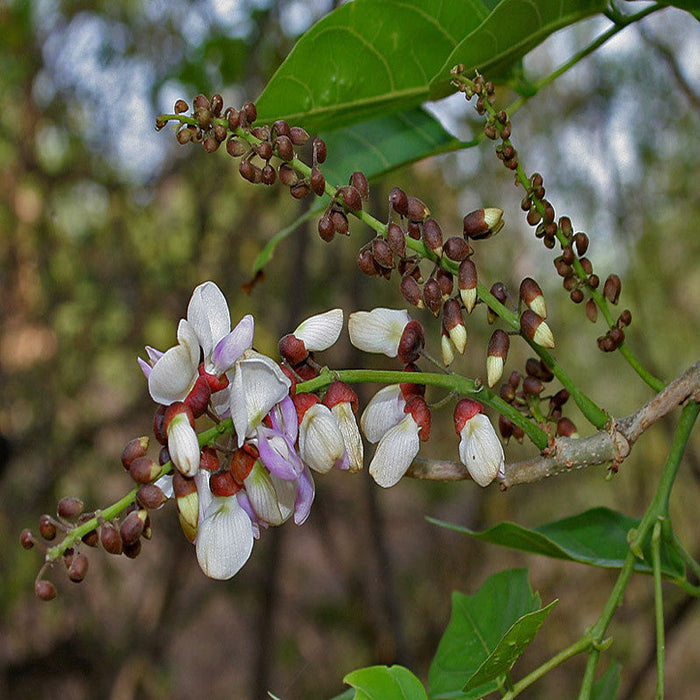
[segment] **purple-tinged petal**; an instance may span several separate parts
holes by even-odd
[[[269,471],[284,480],[296,480],[303,469],[303,463],[286,436],[261,425],[257,428],[258,442],[258,449],[261,461]]]
[[[267,523],[260,523],[260,522],[255,513],[245,490],[241,490],[237,492],[236,497],[240,506],[246,513],[252,522],[254,539],[259,539],[260,535],[260,524],[267,528]]]
[[[164,352],[156,349],[150,346],[146,346],[145,349],[150,363],[153,365],[163,356]]]
[[[197,559],[202,570],[208,577],[220,580],[227,580],[234,576],[248,560],[252,551],[254,538],[252,523],[244,509],[240,505],[235,495],[227,497],[213,497],[198,531],[196,542]]]
[[[234,365],[252,345],[254,333],[254,319],[252,315],[245,315],[233,330],[218,341],[211,354],[211,362],[206,370],[219,375],[231,369]]]
[[[296,498],[295,502],[294,521],[297,525],[303,524],[307,519],[311,509],[315,494],[315,484],[310,470],[307,466],[299,478]]]
[[[138,356],[137,361],[146,379],[148,380],[152,370],[152,365],[147,362]]]
[[[270,419],[273,429],[286,435],[289,439],[292,445],[295,444],[298,436],[298,417],[294,403],[290,396],[285,396],[285,398],[274,407],[270,413]]]

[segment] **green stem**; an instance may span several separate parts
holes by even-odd
[[[470,379],[457,374],[444,374],[420,372],[407,373],[402,371],[354,369],[342,370],[324,370],[316,378],[297,384],[296,392],[310,392],[325,388],[334,381],[339,380],[348,383],[381,383],[392,384],[408,382],[440,387],[459,394],[478,394],[479,401],[493,408],[507,417],[521,428],[541,451],[549,444],[547,433],[486,387]]]
[[[653,568],[655,611],[656,645],[657,683],[656,700],[663,700],[664,694],[665,643],[662,581],[660,548],[661,540],[661,522],[657,520],[654,526],[651,541],[652,563]]]

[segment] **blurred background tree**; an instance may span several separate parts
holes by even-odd
[[[673,420],[656,425],[611,484],[598,469],[504,492],[477,492],[471,484],[404,483],[385,493],[364,474],[321,479],[309,523],[266,531],[249,564],[229,583],[206,580],[171,515],[153,514],[154,540],[134,562],[93,554],[88,583],[78,589],[57,577],[61,595],[53,605],[40,605],[32,593],[38,558],[15,545],[18,533],[65,494],[80,494],[92,508],[116,498],[128,486],[118,458],[125,441],[148,430],[153,408],[135,359],[145,344],[168,348],[193,287],[205,278],[216,281],[232,303],[232,318],[254,313],[259,349],[274,354],[277,338],[311,313],[335,306],[351,310],[403,303],[395,287],[359,277],[354,253],[371,235],[355,224],[351,238],[326,245],[316,237],[314,220],[280,245],[263,281],[248,295],[240,291],[264,242],[304,211],[277,187],[265,192],[240,180],[233,160],[178,146],[168,133],[154,133],[153,118],[180,98],[219,91],[231,105],[255,97],[301,33],[335,3],[266,0],[73,2],[7,0],[0,8],[0,462],[0,627],[0,696],[14,698],[263,697],[268,689],[285,698],[326,698],[342,690],[342,674],[363,664],[401,662],[424,674],[449,614],[449,591],[471,591],[502,567],[527,565],[544,601],[561,598],[544,635],[525,656],[535,665],[588,624],[606,596],[613,574],[479,545],[424,522],[425,514],[479,528],[504,518],[532,526],[599,503],[638,516],[652,493]],[[629,29],[529,102],[514,118],[514,137],[529,166],[544,173],[552,203],[591,237],[591,255],[602,275],[618,270],[634,320],[628,337],[652,371],[669,380],[696,359],[700,325],[700,194],[698,187],[699,25],[671,8]],[[532,273],[544,287],[562,358],[600,404],[620,415],[633,411],[649,394],[625,364],[595,350],[596,332],[561,291],[549,261],[519,215],[519,194],[487,145],[420,163],[374,187],[376,212],[384,211],[384,194],[395,183],[424,199],[446,228],[459,233],[464,212],[483,205],[498,205],[506,211],[508,242],[485,248],[479,264],[491,280],[513,285]],[[652,591],[644,579],[633,585],[612,630],[626,666],[621,697],[640,698],[653,692],[644,675],[653,671]],[[695,600],[669,589],[667,652],[669,698],[695,698],[700,682],[697,660],[700,613]],[[676,526],[693,553],[700,552],[695,516],[700,489],[700,443],[694,439],[675,496]],[[599,33],[603,21],[592,19],[554,36],[525,60],[526,72],[543,75]],[[464,137],[479,130],[462,98],[431,106],[452,131]],[[566,667],[550,674],[530,697],[572,697],[579,677]],[[455,448],[451,421],[445,421],[427,447],[436,458]],[[478,349],[464,359],[465,374],[484,375],[484,352]],[[332,366],[350,366],[356,358],[347,342],[327,358]],[[470,329],[470,347],[485,348],[486,330]],[[510,445],[509,461],[532,452]],[[526,356],[513,353],[508,366],[520,367]]]

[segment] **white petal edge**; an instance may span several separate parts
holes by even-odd
[[[419,426],[411,415],[407,415],[400,423],[389,430],[380,442],[369,467],[369,472],[379,486],[386,488],[394,486],[403,477],[419,450]]]
[[[388,430],[400,422],[405,416],[404,409],[405,403],[399,384],[386,386],[376,393],[369,402],[361,416],[360,424],[363,432],[369,443],[377,443]]]
[[[405,309],[389,309],[380,307],[369,312],[360,311],[349,314],[348,327],[351,343],[357,348],[366,352],[375,353],[382,353],[390,357],[396,357],[398,353],[398,348],[403,331],[412,318]]]
[[[489,485],[496,477],[504,465],[505,460],[502,446],[488,417],[484,414],[479,413],[467,421],[462,429],[459,450],[460,459],[464,464],[475,482],[482,487]]]
[[[337,340],[343,327],[343,310],[338,308],[319,314],[312,316],[301,323],[293,333],[295,337],[303,341],[305,346],[308,351],[321,351],[331,347]]]
[[[187,309],[187,320],[193,326],[206,357],[210,355],[217,342],[230,332],[230,314],[225,296],[214,282],[208,281],[197,286],[194,290]]]

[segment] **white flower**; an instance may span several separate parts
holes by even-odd
[[[191,477],[198,472],[200,461],[200,449],[197,434],[191,424],[187,413],[183,412],[173,417],[170,421],[167,428],[168,448],[171,460],[176,467],[184,476]]]
[[[405,414],[403,419],[399,423],[388,430],[382,437],[376,450],[369,467],[369,472],[379,486],[386,488],[393,486],[402,478],[418,453],[420,442],[419,433],[420,427],[411,414]]]
[[[357,348],[366,352],[382,353],[390,357],[396,357],[403,332],[406,326],[412,320],[407,311],[402,309],[376,308],[369,312],[360,310],[349,315],[348,327],[351,343]]]
[[[404,419],[406,402],[401,391],[400,384],[386,386],[374,395],[366,407],[361,417],[361,429],[370,443],[377,443],[387,431]]]
[[[346,456],[345,443],[336,419],[331,412],[329,408],[319,403],[315,403],[306,410],[299,426],[299,453],[302,461],[312,469],[320,473],[326,473],[338,463],[339,467]]]
[[[455,429],[460,436],[459,451],[460,459],[475,482],[483,487],[491,483],[503,469],[505,460],[502,446],[488,417],[481,412],[482,408],[479,403],[470,399],[462,399],[455,408]]]
[[[337,340],[342,329],[343,321],[343,311],[340,309],[334,309],[323,313],[312,316],[301,323],[293,333],[295,337],[303,342],[307,351],[322,351],[332,346]]]
[[[251,554],[254,540],[253,526],[250,518],[240,505],[237,498],[233,496],[213,496],[200,523],[195,543],[198,562],[203,572],[212,579],[226,580],[234,576],[246,562]]]
[[[352,472],[360,471],[363,467],[364,458],[362,441],[355,416],[352,409],[352,405],[348,402],[340,402],[330,408],[333,415],[336,419],[343,438],[349,461],[348,469]]]

